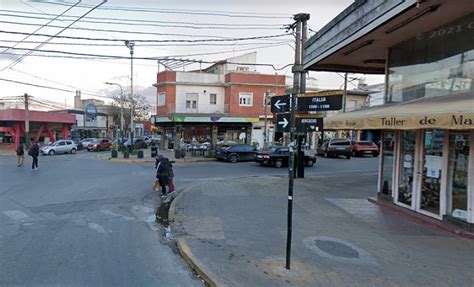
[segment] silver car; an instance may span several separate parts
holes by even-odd
[[[77,145],[71,140],[59,140],[57,141],[49,144],[49,145],[41,147],[40,149],[40,153],[44,155],[53,155],[63,153],[68,153],[75,154],[77,150]]]

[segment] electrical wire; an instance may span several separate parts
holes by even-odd
[[[192,40],[176,39],[159,40],[145,39],[127,40],[139,43],[143,42],[148,43],[152,42],[155,43],[180,42],[192,43],[201,42],[214,42],[212,41],[221,42],[237,41],[256,40],[265,39],[278,38],[286,36],[291,35],[290,33],[283,33],[285,34],[280,34],[260,36],[242,37],[236,38],[214,39],[196,39]],[[35,34],[35,36],[48,37],[52,37],[62,39],[86,40],[89,41],[108,41],[115,42],[119,41],[122,42],[126,39],[114,39],[100,38],[84,37],[62,36],[58,36],[47,34]],[[0,30],[0,33],[21,35],[25,35],[29,33],[14,31]]]
[[[228,12],[222,11],[218,12],[202,10],[168,9],[155,9],[136,7],[112,6],[101,7],[100,10],[110,10],[132,12],[158,13],[167,14],[195,15],[213,16],[217,16],[237,18],[255,18],[262,19],[260,18],[271,19],[289,19],[293,16],[290,15],[286,16],[271,15],[259,13],[244,13]],[[68,2],[64,1],[60,2],[42,1],[37,3],[59,5],[63,6],[68,5]],[[82,4],[77,7],[90,8],[91,5],[86,4]]]
[[[199,29],[217,29],[240,30],[246,30],[250,29],[257,30],[264,30],[277,29],[284,26],[284,24],[259,24],[255,23],[251,24],[237,23],[238,24],[220,23],[207,23],[189,22],[167,21],[136,19],[128,19],[104,17],[99,18],[97,17],[87,17],[80,22],[85,23],[99,24],[112,25],[142,26],[159,27],[180,28]],[[6,12],[23,13],[29,16],[14,14],[0,13],[0,16],[12,17],[16,18],[46,20],[51,19],[47,17],[31,16],[32,15],[53,15],[55,14],[30,12],[6,10],[0,9],[0,12]],[[76,16],[62,15],[60,21],[72,21]],[[71,18],[73,19],[66,19]],[[91,19],[93,20],[86,20]]]

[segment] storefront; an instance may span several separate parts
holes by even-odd
[[[243,117],[209,116],[200,116],[194,115],[190,116],[184,115],[176,115],[174,116],[152,117],[152,121],[162,137],[161,143],[163,148],[175,149],[174,143],[187,144],[208,144],[214,146],[221,143],[241,143],[250,144],[252,133],[252,124],[259,122],[259,118]]]

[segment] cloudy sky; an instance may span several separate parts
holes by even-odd
[[[117,86],[107,86],[103,82],[114,82],[123,86],[125,94],[130,92],[130,56],[128,48],[124,44],[124,40],[134,40],[134,90],[154,101],[156,92],[152,84],[156,82],[156,74],[158,70],[157,58],[171,57],[212,62],[257,50],[257,63],[271,64],[277,69],[294,62],[293,37],[285,34],[284,25],[292,23],[291,15],[298,13],[308,13],[312,16],[309,22],[310,35],[321,28],[354,1],[347,0],[295,0],[291,1],[211,0],[140,1],[110,0],[98,7],[101,1],[84,0],[80,2],[72,0],[0,0],[0,76],[1,98],[17,96],[27,93],[38,99],[45,99],[72,106],[74,91],[80,89],[84,98],[94,97],[104,99],[119,93]],[[317,80],[318,88],[339,88],[342,84],[342,76],[334,73],[311,73]],[[368,83],[379,83],[384,79],[380,76],[365,75],[353,75],[357,77],[364,76]],[[259,66],[258,72],[275,74],[275,70],[268,66]],[[200,68],[198,63],[184,67],[189,70]],[[291,71],[290,67],[276,72],[289,75]],[[40,88],[32,85],[48,87],[53,89]],[[245,40],[241,38],[255,38]]]

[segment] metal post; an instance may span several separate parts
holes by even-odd
[[[347,92],[348,73],[346,72],[344,75],[344,84],[343,101],[343,113],[347,112],[346,111]]]
[[[131,92],[130,97],[131,102],[130,111],[130,126],[131,132],[130,134],[131,146],[133,149],[133,145],[134,125],[134,103],[133,96],[134,98],[133,89],[133,63],[134,47],[135,43],[132,41],[125,41],[125,45],[129,48],[130,52],[131,66],[131,74],[130,78],[131,82],[130,87]]]
[[[264,142],[263,149],[265,149],[267,148],[268,140],[268,132],[267,115],[267,110],[268,100],[269,90],[266,90],[264,97],[264,121]]]
[[[28,99],[29,97],[27,93],[24,94],[25,112],[25,149],[28,150],[29,148],[30,141],[29,132],[30,128],[29,127],[29,104]]]

